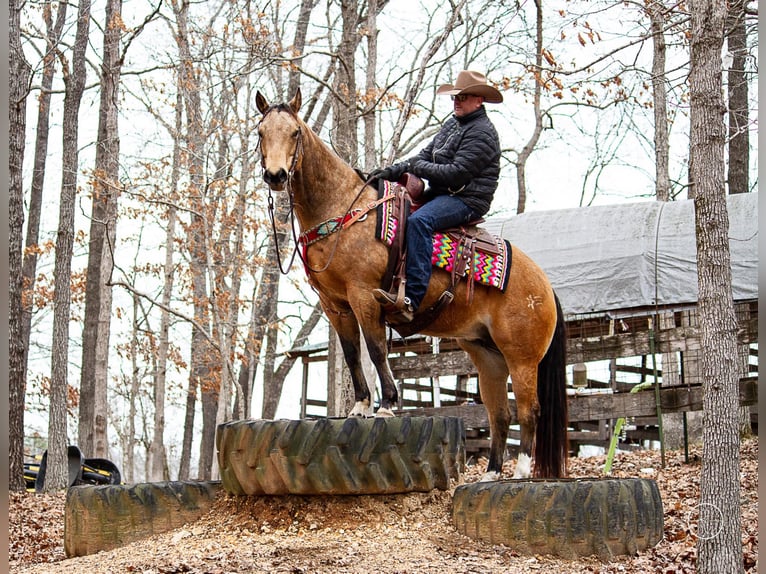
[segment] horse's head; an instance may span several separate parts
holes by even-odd
[[[258,91],[256,97],[256,106],[263,115],[258,130],[260,141],[261,160],[264,180],[271,189],[278,191],[283,190],[288,179],[295,170],[299,168],[302,160],[302,140],[301,123],[297,115],[301,102],[301,94],[299,89],[292,100],[287,104],[270,105],[262,94]]]

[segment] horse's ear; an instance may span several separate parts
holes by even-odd
[[[300,88],[298,88],[294,97],[289,103],[289,105],[295,114],[297,114],[302,102],[302,98]]]
[[[269,107],[269,105],[267,101],[260,91],[257,91],[256,98],[256,105],[258,110],[263,114],[265,114]]]

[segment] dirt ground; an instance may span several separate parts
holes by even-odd
[[[656,478],[664,507],[664,539],[655,547],[633,556],[619,556],[606,563],[592,556],[573,561],[547,556],[524,556],[505,546],[482,543],[457,533],[450,523],[451,491],[399,495],[344,497],[234,497],[222,494],[211,511],[197,521],[176,530],[114,550],[66,560],[63,548],[64,495],[10,494],[9,507],[9,559],[12,573],[91,574],[137,574],[331,573],[335,574],[410,573],[578,573],[667,574],[695,572],[697,513],[701,450],[692,448],[688,464],[682,452],[667,452],[665,469],[661,465],[660,452],[619,453],[613,466],[613,477]],[[741,443],[741,489],[742,535],[745,572],[757,573],[758,540],[757,479],[758,440],[754,437]],[[570,459],[569,470],[571,477],[601,477],[605,456]],[[486,461],[479,460],[477,465],[469,465],[463,477],[464,482],[478,481]],[[511,478],[513,462],[504,467],[504,477]]]

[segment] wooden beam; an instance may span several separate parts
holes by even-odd
[[[651,389],[635,393],[625,393],[578,395],[568,397],[569,422],[591,421],[615,419],[622,417],[647,416],[656,416],[655,391]],[[455,416],[462,417],[466,428],[488,428],[488,422],[485,406],[468,404],[438,408],[423,408],[398,410],[396,414],[402,416]],[[685,385],[674,387],[662,387],[660,391],[662,413],[668,413],[702,410],[702,385]],[[748,377],[740,380],[740,406],[757,405],[757,377]],[[518,423],[515,400],[510,400],[511,424]]]
[[[618,358],[651,355],[651,344],[649,331],[637,331],[629,333],[586,338],[572,338],[567,341],[567,364]],[[390,365],[395,379],[414,378],[426,378],[434,376],[464,375],[477,376],[477,371],[467,354],[461,350],[433,354],[390,357]],[[654,332],[654,349],[656,354],[692,350],[701,348],[699,327],[677,327]],[[738,333],[739,343],[744,344],[757,341],[757,319],[740,322]]]

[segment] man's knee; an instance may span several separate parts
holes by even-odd
[[[408,218],[407,223],[408,228],[413,231],[431,231],[431,223],[430,218],[418,216],[416,212]]]

